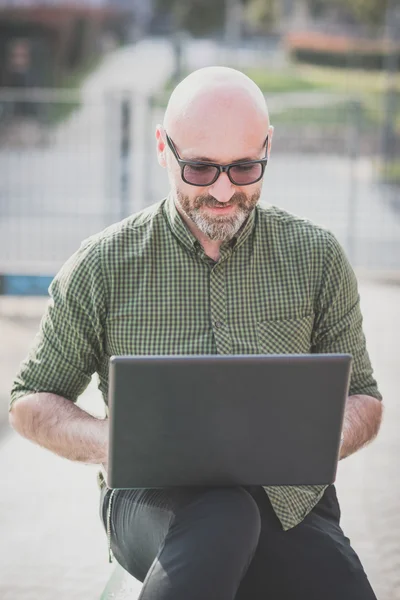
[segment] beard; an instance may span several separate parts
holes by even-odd
[[[209,194],[205,194],[197,196],[192,200],[177,189],[176,193],[178,205],[187,217],[191,219],[198,229],[211,240],[229,242],[239,231],[259,201],[261,189],[259,190],[249,197],[242,192],[236,192],[227,203],[221,203]],[[234,214],[228,215],[218,215],[210,216],[206,211],[201,210],[203,206],[214,208],[226,206],[235,206],[235,210]]]

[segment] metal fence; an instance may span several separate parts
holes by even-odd
[[[77,248],[83,239],[145,205],[137,186],[144,152],[137,142],[143,138],[145,102],[124,93],[110,93],[100,97],[92,96],[81,98],[78,92],[47,90],[35,90],[19,91],[7,90],[0,93],[0,273],[53,274],[70,254]]]
[[[157,164],[154,133],[156,124],[161,123],[166,99],[145,97],[127,92],[110,92],[100,96],[56,90],[10,90],[0,91],[0,274],[52,276],[86,237],[164,197],[169,192],[166,172]],[[326,226],[337,235],[355,267],[381,271],[400,270],[400,212],[399,187],[386,181],[381,165],[382,139],[377,133],[383,129],[380,123],[381,106],[364,107],[360,99],[321,93],[273,95],[268,98],[271,120],[275,127],[272,157],[266,172],[262,202],[276,205]],[[398,145],[393,148],[398,159],[400,154]]]

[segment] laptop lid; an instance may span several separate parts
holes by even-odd
[[[110,358],[109,401],[110,436],[109,441],[108,486],[114,488],[144,488],[178,486],[287,485],[329,484],[335,480],[342,424],[350,377],[351,356],[345,354],[295,355],[120,356]]]

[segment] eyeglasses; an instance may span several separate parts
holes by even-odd
[[[232,184],[240,186],[250,185],[259,181],[263,176],[268,160],[267,155],[262,159],[247,161],[240,161],[225,165],[202,161],[187,161],[181,159],[171,138],[166,133],[166,139],[169,147],[173,153],[181,169],[181,176],[183,181],[191,185],[198,186],[211,186],[218,178],[222,172],[226,172]],[[268,135],[264,146],[268,147]]]

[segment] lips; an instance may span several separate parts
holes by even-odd
[[[209,206],[207,205],[206,204],[207,208],[215,210],[226,210],[234,208],[235,205],[231,204],[232,205],[213,206]]]
[[[223,206],[221,207],[210,207],[211,209],[216,210],[227,210],[233,208],[232,206]]]

